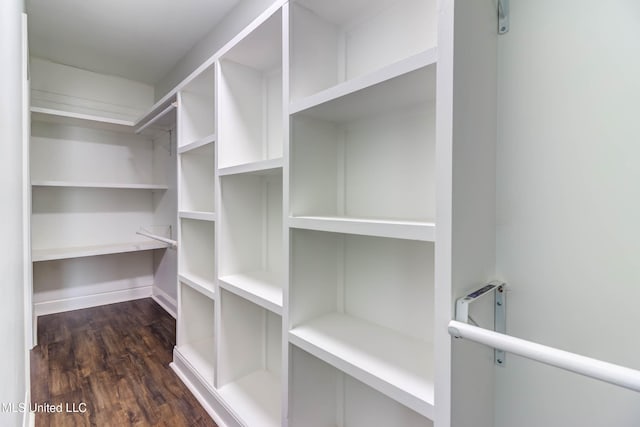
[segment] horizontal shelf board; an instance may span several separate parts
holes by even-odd
[[[350,234],[395,238],[412,240],[427,241],[431,242],[435,241],[435,229],[436,227],[434,223],[412,221],[378,220],[361,218],[341,217],[319,216],[299,216],[289,218],[289,227],[294,228]]]
[[[282,315],[283,297],[282,280],[282,276],[271,272],[263,271],[258,271],[247,273],[230,275],[224,276],[219,278],[220,287],[248,300],[262,307],[279,315]]]
[[[52,187],[88,188],[122,189],[134,189],[157,190],[167,190],[169,185],[151,184],[138,184],[116,183],[81,182],[62,181],[42,180],[34,180],[31,182],[31,186]]]
[[[36,249],[32,249],[32,262],[55,260],[85,257],[103,255],[141,251],[168,248],[168,244],[157,241],[140,241],[138,242],[121,243],[111,244],[60,248]]]
[[[223,176],[241,174],[265,174],[263,175],[272,174],[276,174],[280,172],[284,163],[283,158],[275,158],[277,159],[272,159],[255,162],[239,165],[221,168],[217,171],[219,176]]]
[[[196,372],[208,385],[213,386],[214,370],[213,358],[214,350],[214,342],[213,337],[192,342],[178,346],[177,349],[185,360],[191,365]]]
[[[434,414],[433,349],[430,344],[397,333],[389,329],[342,314],[333,313],[312,320],[291,330],[289,334],[289,341],[309,353],[428,418],[433,419]]]
[[[196,220],[209,221],[216,221],[216,215],[214,212],[194,211],[187,211],[183,210],[178,213],[180,218],[192,219]]]
[[[233,410],[244,422],[248,426],[254,426],[277,427],[281,425],[281,390],[280,379],[273,374],[267,371],[256,371],[220,388],[219,393]]]
[[[204,295],[213,300],[215,300],[215,284],[211,281],[203,278],[197,275],[190,273],[179,273],[178,276],[179,281],[189,286]]]
[[[41,107],[30,107],[32,121],[37,121],[72,126],[97,128],[107,130],[131,133],[134,131],[134,122],[126,120],[94,115],[73,112]]]
[[[380,110],[390,110],[398,108],[398,104],[419,102],[420,100],[435,99],[435,66],[437,59],[437,49],[433,48],[402,60],[370,73],[342,83],[313,95],[291,103],[289,107],[290,114],[304,113],[331,121],[346,121],[353,120],[362,115],[369,115],[374,114]],[[401,77],[425,67],[433,68],[432,87],[427,87],[423,84],[415,85],[413,79],[403,82]],[[365,89],[371,89],[371,93],[367,93]],[[354,99],[346,99],[350,94]],[[422,87],[424,91],[415,90]]]
[[[217,137],[215,133],[210,135],[209,135],[196,141],[191,142],[184,145],[180,145],[178,148],[178,153],[183,154],[196,149],[215,142]]]
[[[162,113],[169,108],[172,104],[176,102],[176,98],[175,93],[174,95],[166,98],[160,101],[155,104],[141,116],[136,119],[133,126],[137,129],[155,119]]]

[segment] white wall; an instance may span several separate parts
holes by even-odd
[[[35,57],[30,59],[31,85],[31,102],[34,106],[64,110],[87,114],[92,114],[126,120],[134,120],[146,112],[154,101],[154,88],[150,85],[115,76],[101,74]]]
[[[24,302],[23,244],[22,179],[22,107],[21,26],[23,2],[19,0],[7,0],[0,4],[0,61],[3,65],[0,69],[0,141],[0,198],[2,205],[0,212],[0,233],[4,243],[0,259],[0,274],[2,278],[2,298],[0,298],[0,341],[3,345],[2,360],[0,367],[0,403],[11,403],[18,404],[24,401],[27,388]],[[0,412],[0,426],[21,425],[23,414]]]
[[[508,333],[519,337],[640,369],[640,309],[640,138],[640,3],[636,0],[614,0],[606,2],[591,0],[511,0],[511,32],[499,38],[499,134],[498,143],[497,259],[499,275],[509,283]],[[612,426],[625,427],[640,426],[640,395],[508,355],[507,368],[497,368],[496,427]]]
[[[272,0],[241,0],[239,4],[232,9],[224,18],[183,57],[179,60],[174,68],[169,72],[156,84],[155,89],[156,99],[160,99],[236,35],[245,27],[276,1]]]

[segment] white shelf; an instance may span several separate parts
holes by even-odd
[[[216,215],[214,212],[194,211],[179,211],[178,216],[181,218],[191,219],[205,221],[209,221],[216,222]]]
[[[247,426],[276,427],[281,425],[281,408],[280,403],[281,387],[279,378],[267,371],[262,370],[254,372],[234,382],[227,384],[218,391],[235,413],[237,413]]]
[[[351,234],[414,240],[433,242],[435,241],[435,224],[431,223],[412,221],[379,220],[375,219],[339,217],[329,216],[305,216],[301,217],[289,217],[289,226],[293,228]]]
[[[190,151],[215,142],[216,140],[216,135],[217,134],[213,133],[201,139],[187,144],[182,146],[178,147],[178,153],[181,154],[186,153]]]
[[[266,309],[279,315],[282,315],[283,294],[282,283],[282,276],[270,272],[260,271],[243,274],[237,274],[225,276],[220,278],[220,286],[225,289],[258,305]]]
[[[177,349],[185,360],[189,363],[202,379],[206,381],[209,385],[213,387],[214,369],[213,361],[214,343],[214,339],[201,339],[203,340],[194,341],[177,347]]]
[[[436,64],[429,59],[436,54],[434,49],[433,53],[411,58],[377,72],[370,76],[366,76],[353,82],[347,82],[336,87],[320,93],[293,105],[290,113],[301,115],[335,123],[342,123],[353,122],[365,117],[373,117],[388,112],[396,111],[426,102],[435,103]]]
[[[225,176],[241,174],[258,174],[263,175],[280,173],[283,166],[283,158],[277,158],[273,159],[265,160],[255,162],[222,168],[218,169],[218,176]]]
[[[315,94],[291,103],[289,108],[290,114],[295,114],[340,98],[393,79],[416,70],[432,65],[435,65],[437,60],[437,48],[433,48],[402,60],[370,73],[339,84]],[[413,92],[418,93],[414,86]],[[335,117],[341,116],[337,113]]]
[[[434,418],[433,347],[425,342],[398,334],[388,329],[338,313],[332,313],[312,320],[294,328],[289,333],[289,341],[309,353],[430,419]]]
[[[73,126],[86,127],[90,127],[114,131],[133,133],[134,121],[125,120],[101,116],[73,112],[41,107],[30,107],[32,121],[38,121]]]
[[[32,262],[66,259],[103,255],[122,253],[142,251],[167,248],[169,246],[165,243],[156,241],[142,241],[140,242],[121,243],[113,244],[88,246],[61,248],[37,249],[32,249]]]
[[[57,187],[80,188],[94,188],[117,189],[132,189],[155,190],[166,190],[170,187],[166,185],[154,184],[138,184],[116,183],[79,182],[42,180],[32,180],[31,184],[32,186],[47,187]]]
[[[179,273],[178,276],[179,281],[189,286],[202,294],[206,295],[209,299],[215,300],[215,288],[214,283],[202,277],[193,274],[185,273]]]

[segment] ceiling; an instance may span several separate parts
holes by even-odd
[[[29,19],[29,42],[31,55],[72,66],[106,74],[115,75],[151,84],[155,84],[172,69],[175,64],[189,51],[192,46],[211,30],[231,8],[241,0],[26,0]]]

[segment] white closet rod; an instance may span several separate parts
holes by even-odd
[[[144,236],[154,240],[160,241],[168,244],[170,248],[175,249],[177,246],[177,241],[173,240],[163,237],[147,232],[143,230],[140,230],[136,232],[136,234]]]
[[[539,362],[606,382],[628,389],[640,392],[640,371],[565,351],[506,335],[458,321],[451,320],[448,327],[449,334],[457,338],[464,338],[485,345],[511,353]]]
[[[152,118],[144,124],[136,129],[135,132],[137,134],[141,133],[144,130],[160,119],[171,111],[178,106],[176,102],[172,102],[171,104]]]

